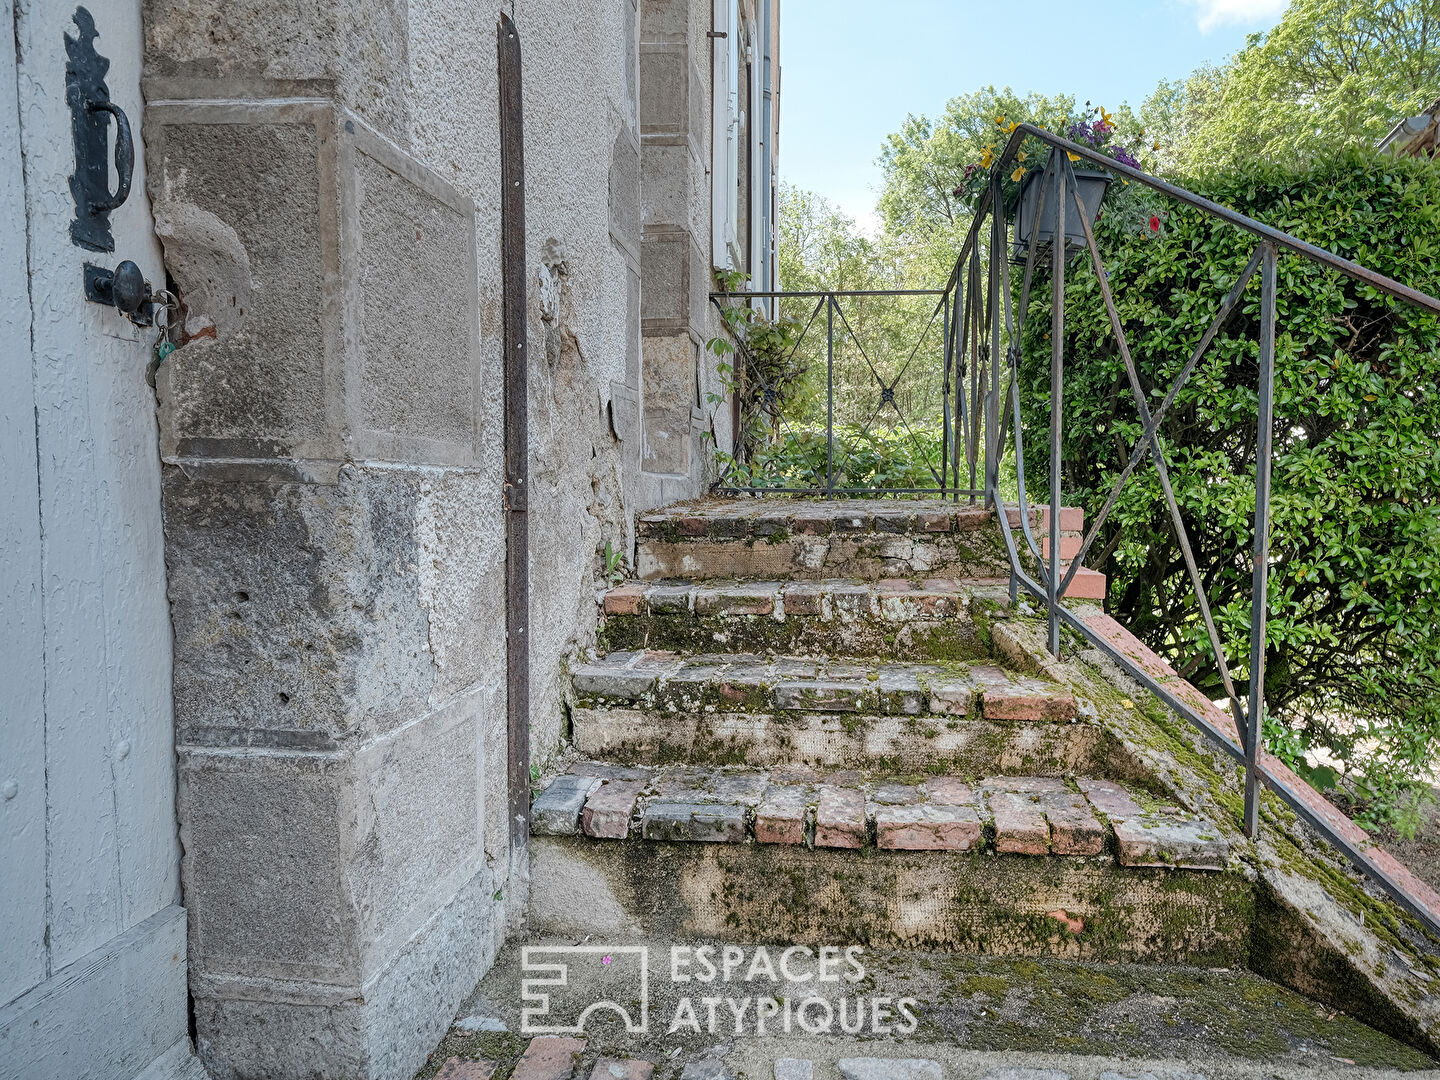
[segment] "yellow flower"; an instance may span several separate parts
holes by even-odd
[[[1161,149],[1160,143],[1158,139],[1154,141],[1152,149],[1157,152]]]
[[[1003,128],[1007,121],[1007,117],[1003,114],[995,118],[998,126]]]
[[[1130,699],[1126,698],[1122,698],[1120,703],[1122,707],[1128,710],[1133,710],[1135,707],[1134,702]]]
[[[1107,112],[1102,105],[1100,108],[1101,118],[1105,123],[1113,126],[1113,115]]]
[[[1007,134],[1012,133],[1019,126],[1019,122],[1011,122],[1004,129]]]
[[[982,168],[988,168],[994,163],[993,144],[987,145],[981,159],[980,164]]]
[[[1077,162],[1081,160],[1080,156],[1072,152],[1067,151],[1067,155],[1069,159],[1072,163]]]
[[[1016,168],[1011,175],[1012,181],[1020,181],[1024,176],[1026,171],[1023,165]]]
[[[1026,152],[1020,149],[1017,154],[1017,160],[1022,162],[1026,160],[1028,156]]]

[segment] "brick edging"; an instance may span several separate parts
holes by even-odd
[[[1260,758],[1261,770],[1280,783],[1346,840],[1358,847],[1405,892],[1412,903],[1427,910],[1434,921],[1440,922],[1440,894],[1382,847],[1374,842],[1369,834],[1275,756],[1262,751]],[[1081,617],[1085,624],[1177,697],[1196,710],[1236,745],[1240,744],[1233,717],[1220,709],[1197,688],[1179,676],[1172,667],[1109,615],[1098,612]]]

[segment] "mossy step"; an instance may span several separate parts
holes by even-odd
[[[1076,698],[1065,685],[1014,674],[987,664],[898,664],[808,657],[640,652],[613,654],[572,671],[571,739],[582,754],[628,764],[799,765],[827,768],[882,768],[931,773],[958,771],[975,775],[1003,771],[1052,776],[1078,772],[1125,781],[1146,775],[1085,700]]]
[[[737,578],[746,579],[847,577],[872,580],[930,574],[979,579],[1008,579],[1009,568],[993,510],[938,500],[813,500],[768,498],[743,500],[708,499],[678,504],[642,515],[638,523],[637,576],[643,580]],[[1018,524],[1018,511],[1010,511]]]
[[[780,843],[833,848],[929,851],[989,851],[1000,854],[1113,857],[1126,866],[1221,870],[1227,865],[1228,845],[1215,826],[1171,805],[1160,805],[1113,782],[1091,778],[992,776],[975,780],[953,775],[918,777],[859,771],[825,771],[803,768],[756,769],[680,766],[640,768],[583,760],[549,783],[532,805],[532,835],[585,835],[595,839]]]
[[[973,714],[991,720],[1071,722],[1080,712],[1074,695],[1063,685],[1009,672],[992,664],[859,663],[822,657],[716,653],[687,656],[665,651],[647,650],[615,653],[575,666],[571,675],[576,698],[582,705],[624,702],[665,712],[718,711],[774,712],[781,711],[859,713],[876,715],[965,717]]]
[[[603,599],[599,642],[607,650],[660,649],[706,652],[735,642],[750,650],[808,654],[819,653],[918,661],[990,659],[992,652],[989,623],[1009,611],[1010,603],[1007,585],[971,583],[947,578],[915,578],[870,582],[847,580],[768,582],[716,581],[663,583],[629,582],[608,590]]]
[[[630,769],[585,762],[549,786],[535,802],[531,843],[532,879],[545,887],[533,893],[529,925],[540,931],[593,933],[613,927],[698,940],[889,945],[957,951],[1236,965],[1245,963],[1254,907],[1252,887],[1242,872],[1230,867],[1225,841],[1209,823],[1132,799],[1134,818],[1109,819],[1099,811],[1095,783],[1028,777],[929,777],[771,769]],[[1146,823],[1169,828],[1170,857],[1131,843]],[[1122,788],[1107,788],[1116,799],[1130,798]]]

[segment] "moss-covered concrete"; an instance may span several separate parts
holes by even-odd
[[[536,837],[533,858],[549,880],[603,878],[611,898],[640,932],[672,937],[776,943],[851,943],[980,953],[1235,966],[1246,962],[1252,915],[1252,889],[1244,877],[1232,873],[1123,868],[1110,858],[997,856],[982,853],[857,851],[754,844],[718,845],[631,841],[600,843],[584,838]],[[533,926],[552,931],[577,930],[590,921],[588,912],[551,910],[532,904]]]

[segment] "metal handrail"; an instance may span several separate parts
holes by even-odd
[[[1184,189],[1120,163],[1093,149],[1027,124],[1019,124],[991,169],[991,182],[982,193],[941,299],[957,313],[948,323],[958,338],[955,357],[971,377],[970,400],[957,402],[957,417],[965,417],[972,489],[978,451],[979,413],[983,410],[985,505],[1000,507],[999,464],[1005,452],[1006,428],[1012,422],[1021,533],[1040,580],[1027,574],[1007,513],[997,512],[1011,568],[1011,599],[1022,589],[1046,606],[1049,650],[1058,657],[1062,623],[1102,651],[1245,770],[1244,830],[1252,839],[1258,832],[1260,787],[1265,786],[1435,935],[1440,935],[1440,920],[1366,851],[1263,762],[1262,749],[1269,545],[1278,254],[1286,251],[1437,315],[1440,300]],[[1243,703],[1235,689],[1158,440],[1159,423],[1257,272],[1261,278],[1255,516],[1248,700]],[[1091,162],[1225,222],[1258,238],[1250,262],[1220,303],[1217,314],[1153,415],[1138,376],[1069,157]],[[1060,603],[1128,479],[1146,454],[1153,460],[1230,707],[1239,744],[1210,718],[1171,691]],[[1060,449],[1063,417],[1066,214],[1071,200],[1083,227],[1085,241],[1143,428],[1129,459],[1067,569],[1060,559]],[[1050,252],[1052,270],[1048,560],[1033,535],[1025,479],[1018,382],[1021,337],[1037,255],[1039,228],[1031,229],[1018,311],[1012,308],[1010,275],[1003,266],[1007,249],[999,182],[1028,135],[1051,147],[1034,218],[1042,221],[1047,194],[1053,189],[1059,198]],[[1001,321],[1009,347],[1004,356],[1008,387],[1001,388]],[[990,232],[982,290],[982,240],[987,224]]]
[[[712,489],[722,494],[776,494],[817,495],[832,498],[843,495],[934,495],[956,499],[964,495],[974,504],[985,492],[974,485],[973,470],[969,487],[960,486],[958,465],[959,447],[951,422],[950,378],[954,361],[948,289],[901,289],[718,291],[709,293],[711,302],[723,315],[725,301],[745,303],[778,299],[817,299],[803,330],[785,360],[797,353],[823,307],[825,314],[825,473],[814,486],[771,486],[729,483],[733,469],[728,466]],[[852,340],[880,391],[880,403],[864,427],[868,430],[888,403],[915,442],[936,485],[932,487],[854,487],[837,481],[835,453],[835,369],[837,333]],[[893,298],[898,297],[937,297],[937,301],[925,326],[903,364],[888,380],[881,376],[846,314],[840,301],[853,298]],[[894,394],[938,317],[942,315],[943,373],[941,384],[941,440],[939,470],[910,427],[910,422]],[[744,373],[753,374],[759,369],[744,337],[737,336],[733,343],[745,362]],[[773,386],[762,386],[762,394],[775,391]]]

